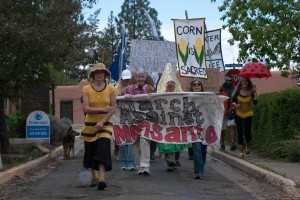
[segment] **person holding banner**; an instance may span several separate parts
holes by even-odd
[[[230,134],[230,142],[231,142],[230,146],[230,150],[233,151],[236,149],[235,140],[235,132],[236,126],[235,121],[234,119],[230,120],[229,121],[228,116],[229,110],[231,106],[231,98],[227,99],[229,100],[224,101],[224,110],[225,108],[224,115],[222,128],[220,141],[221,147],[220,145],[220,150],[225,150],[225,143],[224,145],[225,139],[225,131],[229,126]],[[234,86],[232,82],[232,78],[230,75],[226,75],[225,80],[225,81],[220,88],[220,94],[226,96],[231,97],[233,91],[235,87]]]
[[[111,75],[109,71],[103,63],[98,63],[93,65],[93,66],[89,73],[88,77],[92,83],[83,87],[83,108],[86,115],[85,120],[85,124],[82,130],[81,137],[84,141],[84,150],[85,148],[83,163],[84,168],[91,169],[92,180],[90,186],[93,187],[97,186],[97,190],[104,190],[107,186],[105,182],[105,178],[106,172],[112,170],[111,149],[111,142],[113,126],[111,118],[116,109],[116,96],[114,87],[106,83],[106,79],[111,77]],[[97,171],[99,176],[97,179]]]
[[[194,165],[194,169],[195,179],[202,179],[204,171],[204,166],[206,162],[207,149],[207,145],[202,144],[202,142],[194,142],[193,145],[193,151],[194,151],[193,155]],[[190,83],[190,91],[195,92],[203,92],[204,90],[203,84],[201,82],[199,78],[192,80]]]
[[[150,140],[140,137],[138,137],[136,141],[132,144],[135,158],[139,164],[138,176],[139,175],[146,175],[146,176],[150,174]],[[126,96],[124,97],[129,98],[133,95],[155,93],[155,89],[150,85],[149,85],[145,82],[148,75],[146,71],[144,69],[140,69],[136,74],[137,82],[138,83],[127,86],[121,93],[120,96]]]
[[[127,170],[134,171],[135,169],[135,162],[131,144],[127,144],[129,145],[120,145],[120,155],[121,165],[121,169],[124,170],[129,169]],[[116,94],[119,95],[129,84],[131,77],[132,79],[132,74],[130,70],[129,71],[129,66],[127,65],[125,70],[122,71],[121,78],[117,83],[116,86]]]
[[[180,151],[184,149],[189,148],[193,145],[189,144],[174,144],[158,143],[158,148],[161,153],[165,153],[165,159],[167,163],[168,166],[167,171],[169,172],[173,172],[176,168],[176,166],[180,166],[180,161],[179,163],[180,155]],[[181,86],[179,85],[176,86],[176,78],[174,73],[174,75],[172,74],[173,75],[168,75],[167,79],[166,77],[165,92],[181,92]],[[164,83],[163,80],[164,80],[162,77],[162,84]]]

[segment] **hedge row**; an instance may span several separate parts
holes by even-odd
[[[262,155],[277,159],[287,159],[293,161],[300,161],[300,145],[294,140],[294,136],[300,135],[300,88],[293,88],[284,91],[260,95],[258,100],[258,104],[254,107],[254,114],[252,126],[252,143],[253,148]]]

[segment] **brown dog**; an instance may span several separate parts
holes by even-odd
[[[64,150],[64,154],[63,159],[66,160],[71,158],[70,155],[71,150],[73,155],[72,159],[73,157],[74,159],[74,151],[75,137],[79,135],[80,134],[71,128],[73,127],[70,127],[66,132],[63,137],[62,141]]]

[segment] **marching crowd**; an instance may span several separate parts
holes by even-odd
[[[111,145],[113,130],[112,116],[116,110],[116,96],[122,96],[129,98],[134,95],[153,93],[182,92],[180,83],[171,68],[170,64],[167,64],[165,71],[160,78],[158,82],[157,89],[147,80],[148,75],[146,71],[142,69],[136,72],[131,72],[128,68],[123,71],[120,79],[115,87],[107,84],[107,79],[109,79],[111,74],[101,62],[93,65],[88,76],[90,84],[83,87],[83,110],[85,114],[85,123],[80,137],[84,140],[84,146],[85,150],[84,154],[83,165],[86,169],[90,169],[92,178],[90,186],[95,187],[99,190],[104,190],[107,186],[105,179],[106,172],[112,170]],[[120,160],[121,170],[137,170],[138,175],[150,176],[150,160],[155,159],[154,153],[158,148],[160,155],[164,155],[168,172],[173,172],[180,164],[180,152],[184,149],[188,149],[189,155],[189,159],[193,160],[195,179],[202,179],[204,172],[204,166],[206,161],[207,147],[201,141],[190,144],[177,144],[159,143],[140,137],[132,144],[120,145],[115,145],[115,155],[119,154]],[[220,150],[225,150],[225,131],[229,127],[230,135],[230,150],[234,151],[236,149],[235,140],[235,130],[237,130],[238,148],[240,151],[239,157],[243,158],[244,154],[243,135],[246,138],[245,153],[250,154],[251,138],[251,125],[253,113],[251,106],[257,103],[257,96],[255,87],[248,78],[242,78],[240,82],[236,87],[233,85],[231,76],[226,76],[225,81],[220,88],[220,94],[230,97],[224,103],[225,110],[220,141]],[[190,82],[190,92],[203,92],[204,88],[200,79],[196,78]],[[230,110],[235,110],[235,114],[234,119],[229,119],[228,115]]]

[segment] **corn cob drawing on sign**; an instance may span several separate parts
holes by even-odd
[[[179,54],[184,64],[185,66],[188,59],[188,45],[183,37],[182,39],[181,37],[179,44],[178,43],[178,48]]]
[[[195,41],[194,45],[195,55],[196,60],[199,65],[202,66],[204,55],[204,45],[202,43],[200,38],[197,38]]]

